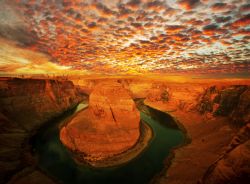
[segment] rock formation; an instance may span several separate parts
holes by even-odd
[[[104,160],[104,159],[123,152],[134,146],[139,138],[140,132],[140,114],[136,107],[134,102],[129,95],[129,92],[121,86],[121,84],[113,82],[101,83],[96,85],[89,98],[89,108],[76,115],[66,126],[61,129],[60,136],[61,141],[71,150],[74,152],[81,153],[81,157],[80,160],[91,161]]]
[[[204,176],[202,180],[202,184],[245,184],[249,183],[250,179],[250,124],[249,122],[246,126],[241,129],[233,139],[228,147],[227,151],[208,169]]]
[[[148,93],[146,99],[147,97],[147,100],[156,102],[159,101],[163,102],[164,103],[168,102],[168,101],[170,97],[169,88],[166,86],[162,84],[153,83],[152,85],[152,89]]]
[[[230,117],[230,118],[235,125],[240,126],[250,121],[250,87],[246,85],[233,85],[229,86],[212,86],[206,89],[202,96],[201,97],[197,105],[198,109],[198,111],[204,114],[205,113],[210,113],[214,116],[226,116]]]
[[[80,112],[67,124],[61,129],[60,136],[62,142],[77,155],[77,159],[91,162],[104,160],[111,157],[117,159],[114,155],[119,155],[120,160],[122,154],[135,145],[141,138],[140,133],[143,123],[139,124],[140,116],[131,98],[146,98],[145,104],[159,110],[167,112],[183,124],[192,140],[190,144],[175,151],[175,158],[172,165],[161,179],[161,183],[195,183],[202,177],[201,183],[205,184],[230,183],[237,183],[244,184],[245,180],[249,180],[249,136],[250,106],[250,92],[249,83],[244,82],[208,83],[179,83],[159,81],[132,79],[105,79],[98,80],[94,79],[87,80],[81,83],[83,92],[90,93],[89,108]],[[30,136],[34,131],[47,121],[74,106],[82,99],[81,92],[69,81],[58,80],[14,79],[1,78],[0,83],[0,168],[0,183],[4,183],[9,180],[13,184],[39,180],[53,182],[39,170],[26,166],[34,166],[35,161],[27,147]],[[229,124],[245,127],[235,135],[237,129],[229,127]],[[18,171],[18,177],[11,177]],[[103,80],[109,81],[103,84]]]
[[[159,87],[152,85],[152,89],[148,94],[145,100],[145,104],[152,105],[156,108],[162,110],[166,112],[171,112],[179,110],[187,112],[190,111],[196,111],[195,107],[196,107],[199,95],[201,94],[203,90],[203,86],[202,85],[192,84],[168,84],[162,85],[164,84],[158,84]]]
[[[68,81],[33,79],[1,78],[0,83],[0,144],[1,148],[0,157],[0,183],[6,182],[11,176],[13,174],[30,164],[25,155],[29,154],[26,149],[30,137],[34,132],[38,128],[49,120],[61,114],[67,110],[77,105],[82,99],[82,98],[77,89],[72,82]]]
[[[156,90],[152,90],[150,96],[148,96],[144,102],[149,106],[168,113],[180,120],[186,129],[192,141],[189,145],[176,150],[175,160],[174,165],[169,168],[167,173],[161,178],[159,183],[186,183],[191,184],[196,183],[206,173],[202,180],[202,184],[210,184],[229,183],[234,184],[243,183],[248,183],[250,174],[249,163],[250,157],[249,128],[250,116],[250,89],[248,83],[242,84],[226,82],[212,84],[207,83],[199,84],[167,84],[168,100],[164,104],[162,99],[157,97],[162,93]],[[233,139],[230,143],[233,136],[237,131],[238,127],[245,126]],[[191,166],[195,167],[195,170],[187,170]]]

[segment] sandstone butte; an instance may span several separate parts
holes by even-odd
[[[107,159],[115,155],[118,155],[125,152],[134,146],[137,142],[140,136],[140,114],[134,102],[130,96],[128,91],[121,86],[121,84],[115,82],[111,83],[101,83],[96,85],[89,97],[89,106],[87,109],[80,112],[69,122],[61,128],[60,135],[61,142],[74,153],[78,153],[76,157],[78,161],[84,161],[88,163],[92,161],[99,161]]]

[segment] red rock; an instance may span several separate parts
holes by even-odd
[[[250,162],[250,139],[249,141],[250,135],[250,124],[247,124],[246,126],[241,129],[233,139],[228,149],[225,154],[212,165],[209,168],[203,177],[201,183],[204,184],[226,184],[230,183],[234,184],[247,184],[249,183],[250,175],[250,168],[249,170]]]
[[[19,170],[30,165],[24,155],[28,150],[25,149],[29,139],[38,128],[49,120],[61,114],[77,105],[82,100],[82,96],[79,94],[78,90],[71,81],[43,79],[28,79],[6,78],[1,78],[0,83],[0,143],[1,151],[0,156],[2,159],[0,165],[0,183],[6,183],[10,176]]]
[[[66,126],[61,129],[60,136],[61,141],[70,149],[84,154],[96,159],[100,160],[116,154],[122,153],[135,145],[139,137],[139,130],[140,114],[136,107],[134,102],[129,95],[129,92],[120,85],[122,84],[111,82],[113,83],[101,83],[96,85],[89,98],[89,108],[81,112],[70,121]],[[86,160],[86,156],[82,157]]]
[[[228,86],[212,86],[207,88],[201,96],[201,97],[198,102],[197,107],[198,111],[205,114],[208,112],[213,114],[213,116],[228,116],[233,123],[238,126],[244,125],[250,121],[250,92],[249,85],[230,85]]]

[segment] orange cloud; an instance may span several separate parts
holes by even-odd
[[[180,25],[169,25],[166,27],[166,31],[169,33],[176,33],[181,31],[185,29],[187,27]]]
[[[197,6],[200,2],[199,0],[180,0],[179,2],[178,0],[178,4],[181,5],[179,6],[185,9],[186,10],[190,10]]]
[[[243,64],[248,62],[249,25],[248,5],[242,1],[237,4],[238,8],[234,8],[230,0],[223,4],[213,3],[209,1],[189,0],[176,0],[177,4],[160,0],[149,1],[145,0],[93,1],[59,1],[53,2],[24,1],[14,2],[0,1],[0,37],[19,43],[13,46],[13,56],[18,51],[17,58],[11,58],[9,54],[3,55],[1,70],[8,72],[29,72],[33,71],[40,72],[55,72],[80,70],[98,73],[120,73],[174,72],[214,72],[218,71],[229,72],[236,72],[244,70],[237,65],[232,69],[224,66],[226,62]],[[29,50],[34,58],[28,58],[20,55],[19,48],[25,53]]]
[[[228,3],[216,3],[211,6],[212,11],[217,12],[222,11],[226,11],[231,10],[235,8],[236,8],[236,6],[227,4]]]
[[[244,16],[233,23],[232,25],[237,27],[250,25],[250,14],[248,14]]]

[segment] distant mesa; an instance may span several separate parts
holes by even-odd
[[[91,165],[96,165],[93,163],[110,158],[125,152],[135,146],[140,136],[140,112],[138,111],[134,102],[130,96],[128,91],[121,86],[121,84],[114,82],[109,83],[101,83],[96,85],[89,97],[89,105],[88,109],[81,111],[66,125],[60,130],[60,138],[63,144],[71,150],[75,155],[78,161],[83,161],[88,163]]]

